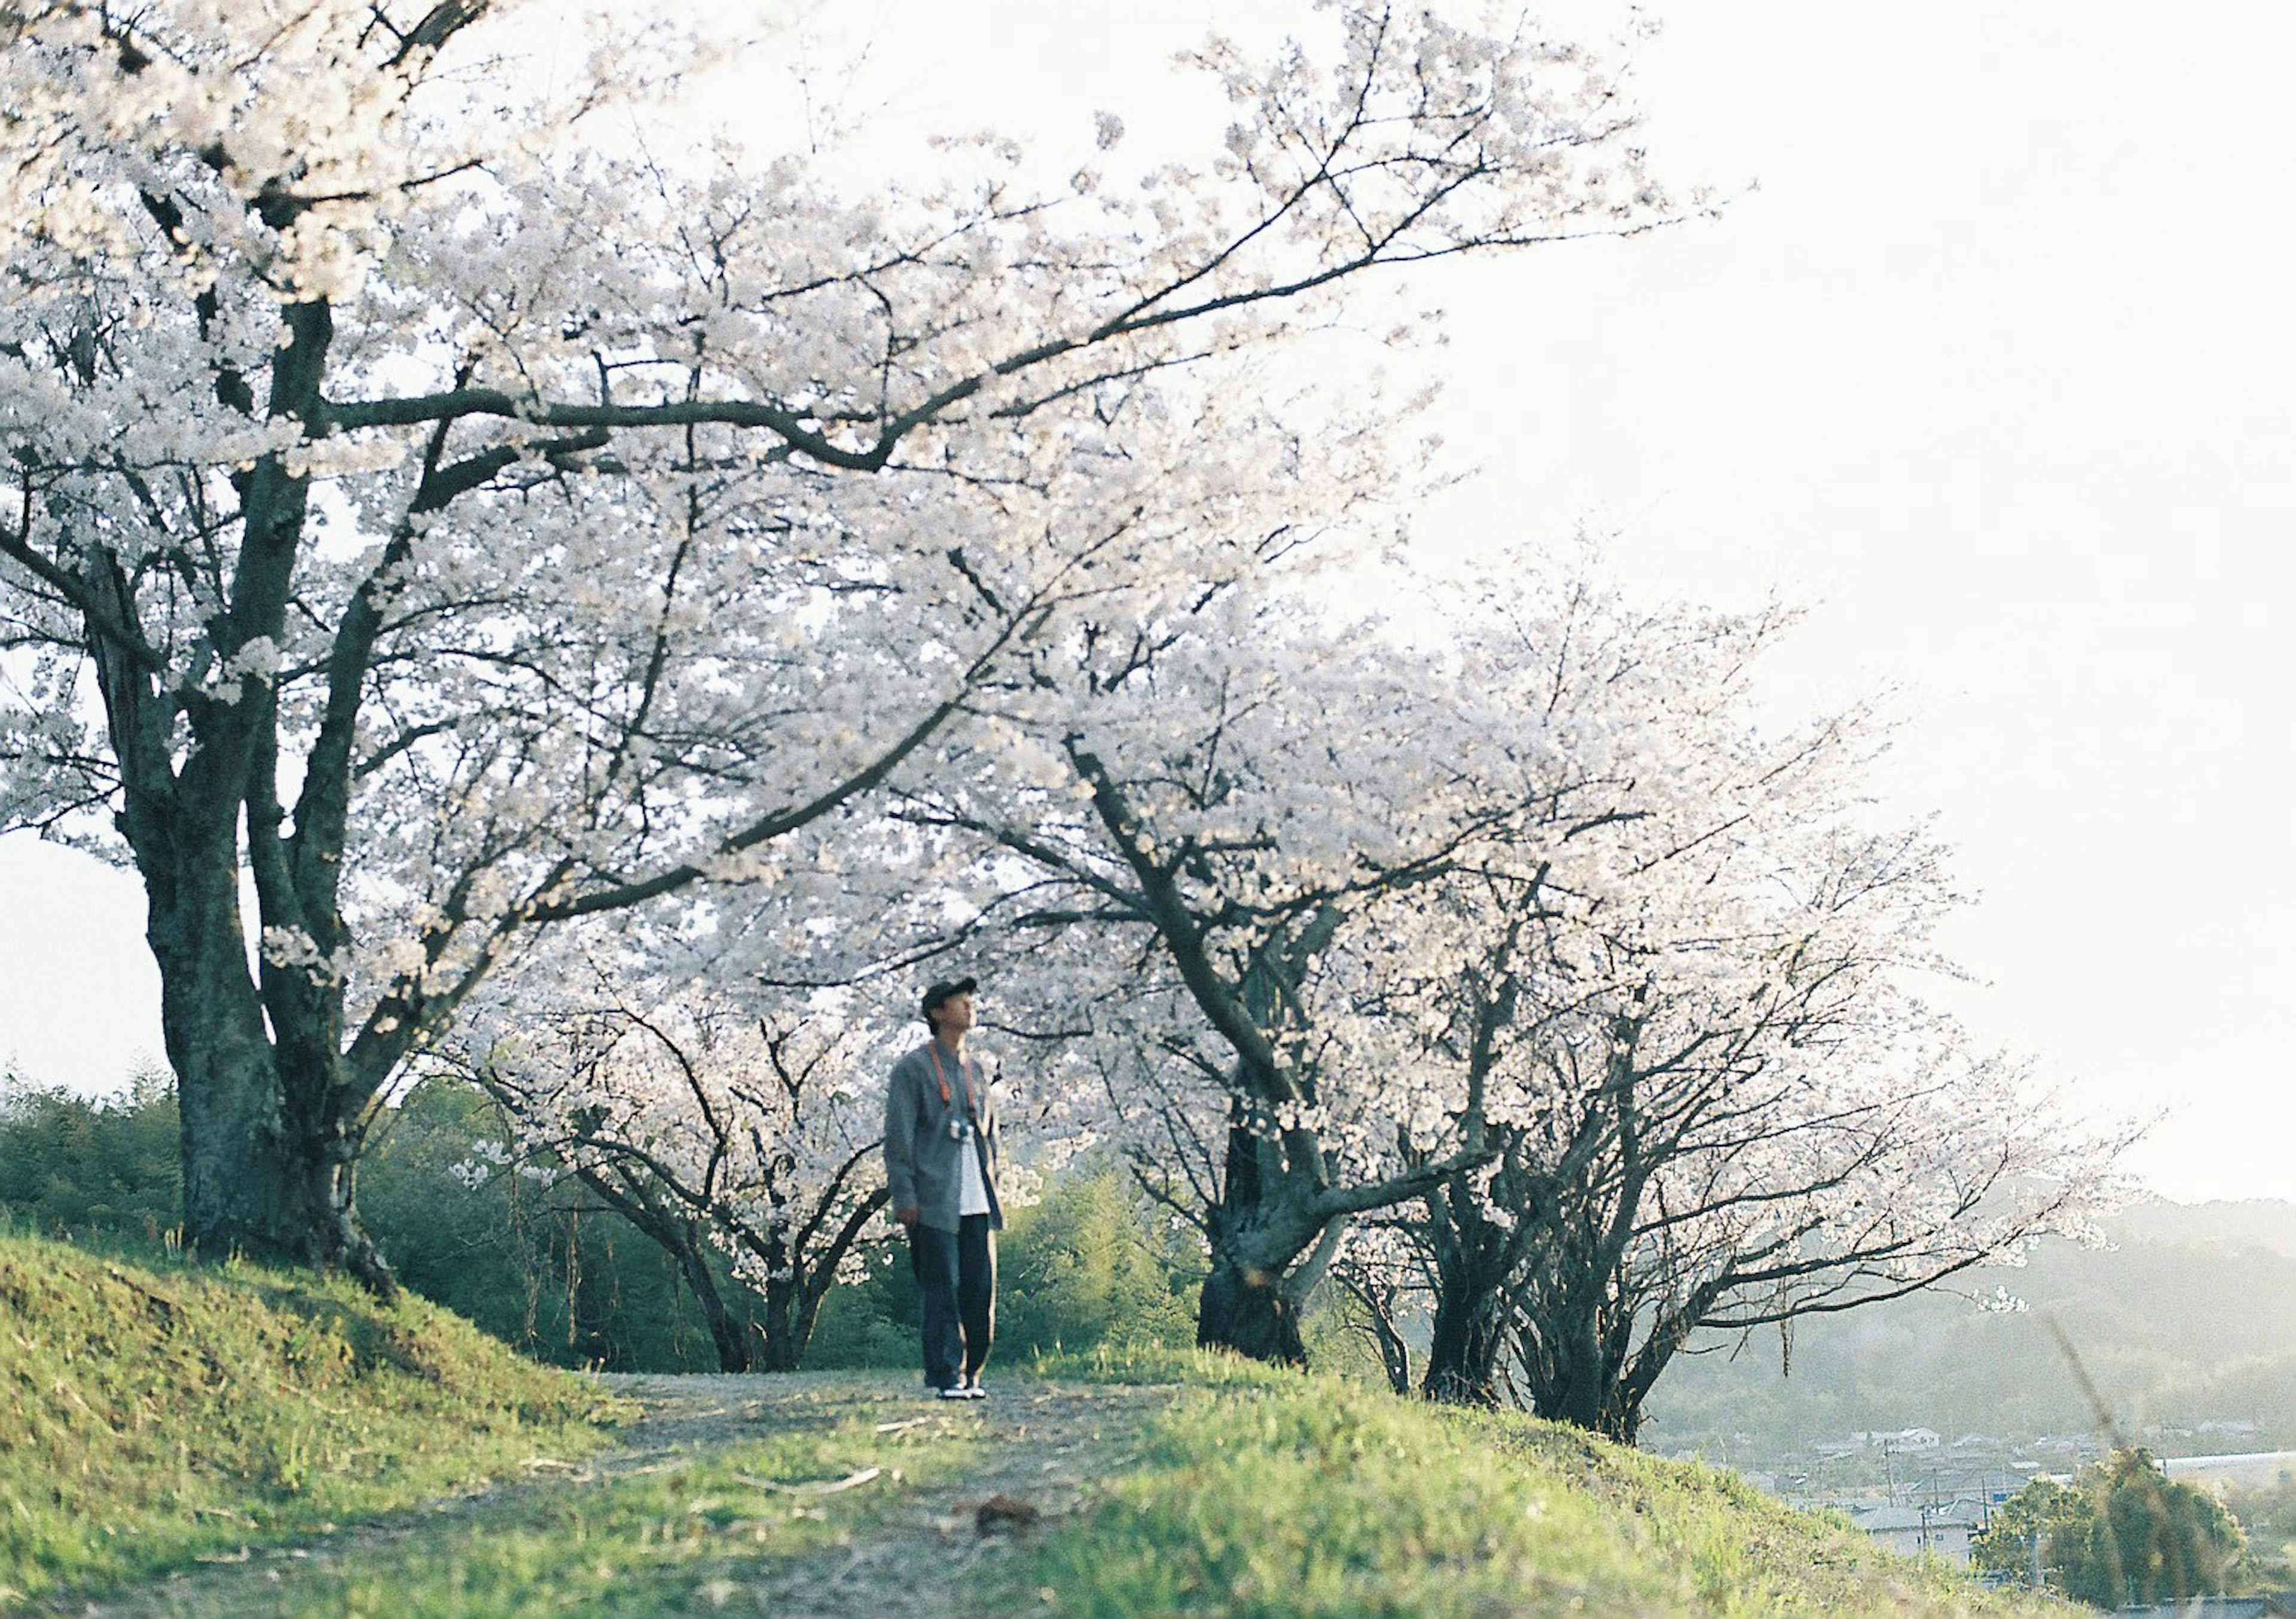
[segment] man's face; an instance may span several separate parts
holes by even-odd
[[[973,1025],[972,996],[967,992],[949,996],[939,1003],[933,1015],[933,1024],[936,1033],[945,1040],[953,1040],[969,1031]]]

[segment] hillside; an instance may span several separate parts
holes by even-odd
[[[351,1288],[236,1267],[217,1271],[133,1265],[45,1240],[0,1236],[0,1606],[62,1586],[99,1585],[436,1499],[520,1470],[537,1456],[575,1455],[601,1444],[602,1395],[582,1380],[529,1364],[445,1312],[411,1298],[385,1309]]]
[[[598,1386],[528,1366],[429,1306],[378,1310],[354,1293],[261,1273],[147,1271],[51,1244],[0,1238],[0,1377],[14,1396],[0,1429],[0,1606],[51,1615],[495,1615],[787,1611],[1114,1615],[1191,1612],[1264,1615],[1575,1614],[1929,1615],[2058,1612],[1972,1593],[1948,1573],[1893,1560],[1836,1525],[1785,1512],[1724,1475],[1630,1453],[1534,1421],[1436,1411],[1361,1386],[1172,1354],[1069,1364],[1003,1380],[995,1401],[955,1410],[920,1402],[905,1377],[864,1374],[617,1379],[620,1411],[643,1410],[606,1451]]]
[[[1520,1415],[1454,1412],[1397,1399],[1363,1385],[1235,1368],[1220,1386],[1190,1388],[1144,1434],[1137,1462],[1095,1506],[1023,1565],[1025,1578],[1054,1599],[1037,1610],[1092,1619],[1189,1612],[1329,1619],[1364,1615],[2064,1615],[2056,1603],[1976,1590],[1948,1569],[1891,1558],[1846,1525],[1779,1507],[1728,1474],[1646,1456]]]
[[[2217,1243],[2264,1248],[2296,1258],[2296,1203],[2275,1199],[2218,1200],[2188,1205],[2154,1198],[2130,1206],[2110,1223],[2120,1239],[2158,1243]]]
[[[2296,1205],[2256,1202],[2189,1206],[2153,1203],[2132,1208],[2110,1224],[2106,1248],[2046,1243],[2022,1268],[1972,1271],[1956,1292],[1938,1292],[1795,1324],[1789,1365],[1775,1328],[1677,1361],[1654,1394],[1646,1441],[1662,1451],[1693,1445],[1750,1467],[1786,1467],[1794,1451],[1860,1431],[1928,1427],[1948,1437],[2095,1434],[2099,1419],[2051,1328],[2061,1329],[2122,1432],[2169,1453],[2296,1447]],[[1982,1310],[1968,1296],[2005,1288],[2019,1308]]]

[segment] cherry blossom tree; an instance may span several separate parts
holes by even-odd
[[[1198,1313],[1201,1340],[1274,1360],[1300,1359],[1299,1316],[1357,1216],[1428,1194],[1490,1160],[1488,1119],[1520,1116],[1487,1094],[1488,1075],[1440,1050],[1449,1012],[1428,976],[1468,943],[1445,895],[1467,879],[1532,895],[1561,864],[1584,894],[1602,895],[1625,855],[1610,829],[1648,812],[1621,807],[1682,696],[1683,663],[1657,660],[1638,681],[1587,682],[1564,703],[1513,671],[1416,648],[1311,607],[1347,577],[1310,555],[1286,557],[1199,600],[1188,612],[1098,623],[1037,646],[937,750],[929,773],[897,772],[891,818],[941,843],[934,877],[911,880],[926,913],[904,920],[906,961],[962,951],[968,971],[988,968],[1013,1026],[1078,1044],[1076,1125],[1128,1150],[1150,1190],[1201,1228],[1211,1261]]]
[[[1362,1218],[1394,1278],[1397,1238],[1427,1278],[1435,1326],[1422,1386],[1443,1399],[1495,1400],[1505,1381],[1542,1413],[1630,1435],[1657,1376],[1698,1330],[1749,1329],[1883,1299],[2018,1254],[2042,1231],[2085,1231],[2126,1132],[2071,1128],[2012,1065],[1980,1054],[1909,986],[1945,970],[1931,936],[1957,899],[1930,838],[1874,823],[1866,781],[1888,729],[1869,707],[1790,726],[1765,722],[1754,675],[1792,616],[1643,609],[1590,582],[1585,560],[1521,554],[1442,602],[1447,636],[1416,650],[1301,608],[1328,576],[1259,576],[1185,620],[1038,650],[989,721],[953,735],[932,784],[898,781],[898,814],[924,830],[978,835],[1003,876],[978,884],[961,936],[976,959],[997,936],[1022,1023],[1088,1043],[1080,1120],[1129,1149],[1150,1187],[1201,1224],[1211,1258],[1199,1335],[1254,1354],[1296,1359],[1298,1312]]]
[[[705,1314],[724,1371],[793,1370],[800,1364],[824,1297],[840,1276],[849,1280],[882,1232],[872,1222],[886,1200],[877,1131],[885,1030],[832,1008],[746,1004],[736,988],[698,976],[668,972],[606,942],[555,943],[480,993],[439,1055],[492,1093],[514,1125],[517,1148],[554,1163],[672,1256]],[[719,1287],[712,1255],[728,1258],[734,1280],[758,1301],[754,1312],[736,1310]]]
[[[1490,1154],[1386,1222],[1423,1275],[1433,1329],[1421,1386],[1433,1398],[1488,1403],[1510,1392],[1536,1412],[1632,1440],[1656,1378],[1698,1331],[1743,1331],[1898,1296],[1989,1261],[2013,1261],[2041,1232],[2079,1233],[2116,1189],[2111,1170],[2127,1132],[2074,1127],[2016,1066],[1982,1053],[1909,987],[1942,969],[1931,938],[1955,903],[1943,854],[1919,829],[1875,828],[1864,784],[1887,729],[1866,709],[1784,730],[1762,725],[1751,677],[1780,619],[1632,613],[1617,599],[1575,588],[1546,612],[1488,616],[1469,640],[1481,689],[1610,735],[1617,760],[1646,759],[1652,772],[1598,773],[1606,799],[1587,861],[1555,857],[1574,838],[1560,825],[1503,827],[1429,899],[1447,944],[1416,959],[1389,994],[1430,1035],[1428,1059],[1460,1069],[1458,1137]],[[1391,1239],[1357,1296],[1390,1311],[1397,1300]]]
[[[1360,626],[1316,621],[1302,599],[1318,573],[1221,592],[1187,617],[1100,626],[1036,652],[987,718],[949,737],[932,780],[898,779],[896,814],[931,833],[972,835],[1001,876],[965,927],[1008,940],[1006,999],[1034,1001],[1020,1019],[1095,1047],[1086,1082],[1104,1105],[1092,1122],[1152,1162],[1160,1141],[1175,1153],[1147,1182],[1203,1231],[1211,1263],[1199,1306],[1199,1340],[1266,1359],[1302,1359],[1298,1318],[1357,1214],[1414,1197],[1478,1162],[1475,1149],[1457,1150],[1445,1100],[1407,1061],[1413,1037],[1374,993],[1394,956],[1420,949],[1415,899],[1483,835],[1554,791],[1543,726],[1500,735],[1435,665]],[[1399,1159],[1398,1136],[1430,1147],[1417,1162]]]
[[[1030,645],[1092,621],[1118,625],[1254,561],[1276,493],[1300,493],[1300,428],[1267,408],[1264,356],[1341,316],[1367,271],[1651,224],[1677,212],[1646,180],[1611,68],[1527,28],[1496,37],[1368,4],[1331,13],[1324,51],[1293,48],[1263,67],[1217,41],[1198,54],[1230,101],[1234,121],[1209,161],[1164,163],[1121,191],[1086,168],[1062,192],[1029,192],[994,141],[920,159],[914,185],[841,186],[812,154],[631,152],[588,133],[602,105],[671,78],[686,60],[667,8],[638,8],[562,94],[505,68],[546,14],[481,0],[158,0],[134,8],[32,0],[0,6],[0,225],[10,268],[0,296],[0,631],[8,648],[0,816],[132,863],[143,878],[184,1122],[185,1236],[195,1247],[347,1265],[382,1289],[390,1273],[351,1214],[351,1168],[372,1108],[524,931],[676,895],[708,877],[772,878],[777,841],[882,782]],[[1365,449],[1343,475],[1367,487],[1393,461]]]

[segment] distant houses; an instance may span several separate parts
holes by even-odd
[[[1933,1452],[1941,1447],[1940,1435],[1927,1427],[1915,1427],[1891,1432],[1872,1434],[1867,1442],[1875,1447],[1897,1453]]]
[[[1854,1525],[1890,1549],[1909,1556],[1932,1555],[1963,1567],[1970,1562],[1972,1541],[1985,1521],[1988,1505],[1982,1500],[1964,1499],[1906,1506],[1884,1503],[1847,1503],[1840,1507]]]

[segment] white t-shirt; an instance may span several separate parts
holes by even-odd
[[[980,1149],[972,1132],[968,1130],[966,1138],[960,1145],[959,1215],[986,1214],[991,1212],[991,1206],[980,1164]]]

